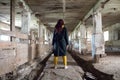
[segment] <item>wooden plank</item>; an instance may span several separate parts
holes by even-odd
[[[28,49],[29,45],[28,47],[28,44],[24,44],[12,42],[0,42],[0,75],[3,75],[4,74],[12,71],[17,67],[27,62],[28,62],[29,55],[27,54],[29,54]]]
[[[11,31],[15,31],[15,0],[10,0],[10,29]]]
[[[29,39],[29,36],[26,34],[16,33],[16,37],[18,38],[25,39]]]
[[[10,0],[10,31],[15,31],[15,0]],[[10,40],[12,41],[16,40],[12,37],[10,37]]]
[[[0,31],[0,35],[5,35],[14,37],[24,39],[29,39],[29,36],[26,34],[19,33],[11,31],[1,30]]]
[[[16,55],[15,50],[0,50],[0,75],[2,75],[9,72],[13,71],[15,68],[15,57]]]
[[[17,47],[16,53],[17,51],[16,58],[16,66],[19,66],[27,62],[28,62],[28,53],[29,55],[28,48],[28,44],[23,44],[19,43],[18,42]]]
[[[15,37],[15,33],[11,31],[1,30],[0,28],[0,35],[5,35]]]
[[[12,42],[0,42],[0,49],[5,49],[3,50],[8,49],[12,49],[16,48],[16,43]]]

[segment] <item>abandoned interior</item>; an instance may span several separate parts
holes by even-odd
[[[0,0],[0,80],[120,80],[120,0]],[[68,69],[62,69],[63,63],[61,56],[58,63],[59,67],[56,69],[53,68],[53,64],[52,42],[54,28],[56,24],[59,19],[63,19],[65,23],[65,27],[67,28],[69,37],[69,46],[67,50],[67,55],[68,59],[67,61],[68,65]]]

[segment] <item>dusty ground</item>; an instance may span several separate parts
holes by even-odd
[[[83,80],[82,77],[84,74],[84,72],[77,64],[71,57],[72,56],[68,55],[68,69],[64,69],[63,61],[61,57],[59,57],[58,68],[56,69],[54,69],[53,64],[53,56],[51,56],[49,60],[47,62],[45,69],[44,69],[42,74],[39,80]]]
[[[99,63],[93,63],[94,67],[100,71],[104,72],[104,73],[111,74],[113,75],[113,77],[115,80],[120,80],[120,55],[117,54],[115,52],[114,55],[112,54],[109,55],[109,53],[107,53],[108,55],[106,57],[100,58],[100,60]],[[85,59],[86,60],[88,61],[92,59],[91,55],[85,55],[85,56],[81,56],[81,58]],[[116,55],[115,54],[116,54]]]
[[[92,63],[92,59],[91,55],[81,55],[74,53],[73,54],[69,54],[67,55],[68,57],[68,69],[64,69],[64,67],[62,57],[59,57],[58,68],[56,69],[54,69],[53,64],[53,57],[55,56],[51,56],[47,62],[45,67],[41,75],[39,75],[39,79],[37,80],[84,80],[84,79],[82,79],[86,77],[84,75],[88,72],[93,73],[88,77],[92,77],[92,75],[96,77],[96,79],[91,79],[94,80],[120,80],[120,55],[107,55],[106,57],[100,58],[100,59],[99,63]],[[73,56],[73,58],[71,57],[71,55]],[[90,79],[86,79],[85,80],[89,80]],[[74,57],[75,58],[75,60],[73,59]],[[112,75],[114,76],[111,76]]]

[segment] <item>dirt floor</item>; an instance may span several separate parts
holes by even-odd
[[[82,77],[84,75],[84,71],[80,68],[70,55],[67,55],[68,61],[68,69],[64,69],[64,67],[62,57],[59,57],[58,62],[57,69],[54,69],[53,60],[53,54],[49,59],[46,64],[46,66],[43,71],[38,80],[83,80]]]
[[[84,80],[83,78],[85,78],[85,80],[116,80],[120,80],[120,55],[115,55],[111,54],[106,56],[107,57],[100,58],[100,59],[99,63],[93,63],[92,61],[92,57],[89,53],[89,55],[81,55],[77,53],[70,53],[71,55],[72,56],[68,55],[68,62],[69,68],[67,70],[63,69],[63,65],[62,58],[59,58],[59,64],[57,69],[54,69],[53,66],[53,56],[51,56],[49,60],[47,62],[45,69],[43,70],[43,74],[40,78],[40,80],[54,80],[52,79],[61,80]]]
[[[119,54],[117,53],[107,53],[107,56],[106,57],[100,58],[100,59],[99,63],[93,63],[93,64],[95,68],[96,69],[100,71],[108,74],[113,75],[113,79],[116,80],[120,80],[120,52]],[[85,56],[80,56],[81,58],[87,61],[90,61],[92,59],[91,55],[83,55]]]
[[[51,55],[47,62],[47,63],[43,61],[44,65],[45,65],[43,70],[41,74],[40,72],[39,74],[39,71],[37,71],[38,73],[35,72],[36,74],[34,75],[38,74],[36,78],[37,79],[32,79],[35,80],[120,80],[120,55],[112,53],[113,54],[108,53],[106,57],[100,58],[100,59],[99,63],[94,63],[92,62],[92,58],[91,54],[86,55],[82,55],[78,53],[72,52],[70,54],[69,52],[67,56],[68,58],[68,69],[64,69],[64,67],[62,57],[59,57],[59,59],[57,69],[54,69],[53,61],[53,57],[55,56]],[[31,77],[30,78],[31,80]]]

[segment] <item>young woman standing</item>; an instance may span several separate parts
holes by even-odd
[[[67,69],[68,67],[67,66],[67,62],[66,49],[67,48],[69,43],[68,38],[68,33],[66,27],[64,25],[64,21],[61,19],[59,19],[56,25],[54,30],[52,43],[53,47],[54,57],[54,68],[56,69],[57,68],[58,58],[60,56],[62,56],[64,65],[64,68]]]

